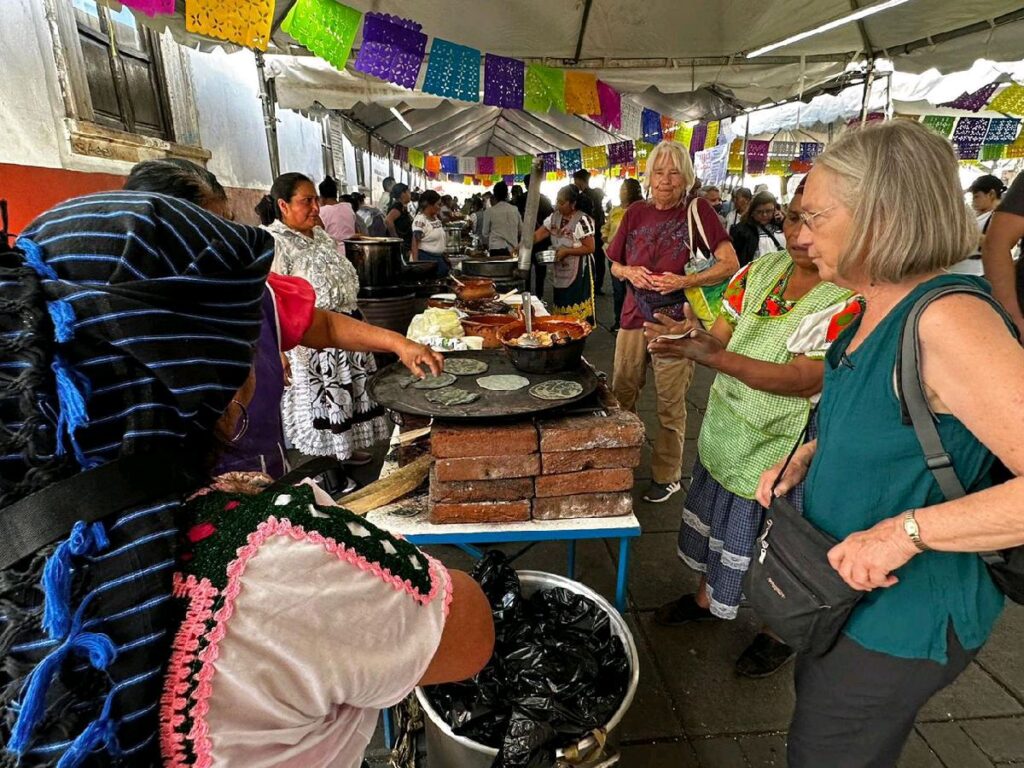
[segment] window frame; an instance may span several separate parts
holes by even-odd
[[[159,155],[180,157],[204,164],[212,154],[201,146],[198,115],[194,97],[190,71],[183,49],[172,40],[140,24],[150,46],[151,76],[159,78],[158,99],[169,139],[154,135],[154,131],[132,132],[95,112],[86,72],[78,23],[71,0],[43,0],[50,29],[58,81],[64,105],[71,154],[134,163]]]

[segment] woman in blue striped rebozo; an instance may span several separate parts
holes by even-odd
[[[260,323],[260,303],[273,255],[273,238],[259,229],[233,224],[187,202],[149,193],[115,192],[70,200],[42,215],[25,229],[14,250],[0,253],[0,658],[0,766],[159,765],[158,706],[174,621],[170,605],[176,531],[173,517],[183,492],[195,486],[212,451],[212,428],[247,377]]]

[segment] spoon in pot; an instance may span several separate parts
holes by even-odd
[[[518,346],[526,348],[536,348],[542,346],[533,335],[533,316],[532,298],[530,292],[523,292],[522,297],[522,304],[526,333],[520,337],[517,341]]]

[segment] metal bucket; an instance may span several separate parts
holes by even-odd
[[[588,598],[609,615],[611,631],[622,640],[631,667],[631,678],[622,703],[605,727],[610,743],[614,743],[613,731],[619,725],[632,703],[639,681],[639,657],[632,634],[624,619],[608,601],[587,586],[568,578],[544,572],[523,570],[518,572],[524,596],[528,596],[539,589],[561,587]],[[416,695],[423,711],[428,759],[431,765],[439,765],[445,768],[490,768],[499,751],[453,733],[450,727],[435,710],[421,687],[416,687]],[[586,754],[597,746],[593,736],[587,736],[576,745],[581,754]],[[612,765],[618,761],[615,757],[605,760],[598,760],[592,764],[598,766]],[[558,750],[557,757],[563,756],[563,750]]]
[[[367,323],[394,331],[404,336],[408,330],[409,325],[416,312],[415,291],[403,288],[396,288],[397,295],[372,297],[360,295],[357,300],[359,309]]]

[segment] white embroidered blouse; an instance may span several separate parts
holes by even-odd
[[[275,239],[275,255],[272,270],[281,274],[301,277],[310,282],[316,293],[316,307],[323,309],[347,313],[356,312],[359,284],[357,272],[348,259],[338,253],[337,244],[326,231],[318,226],[309,237],[290,228],[281,221],[276,221],[264,227]]]

